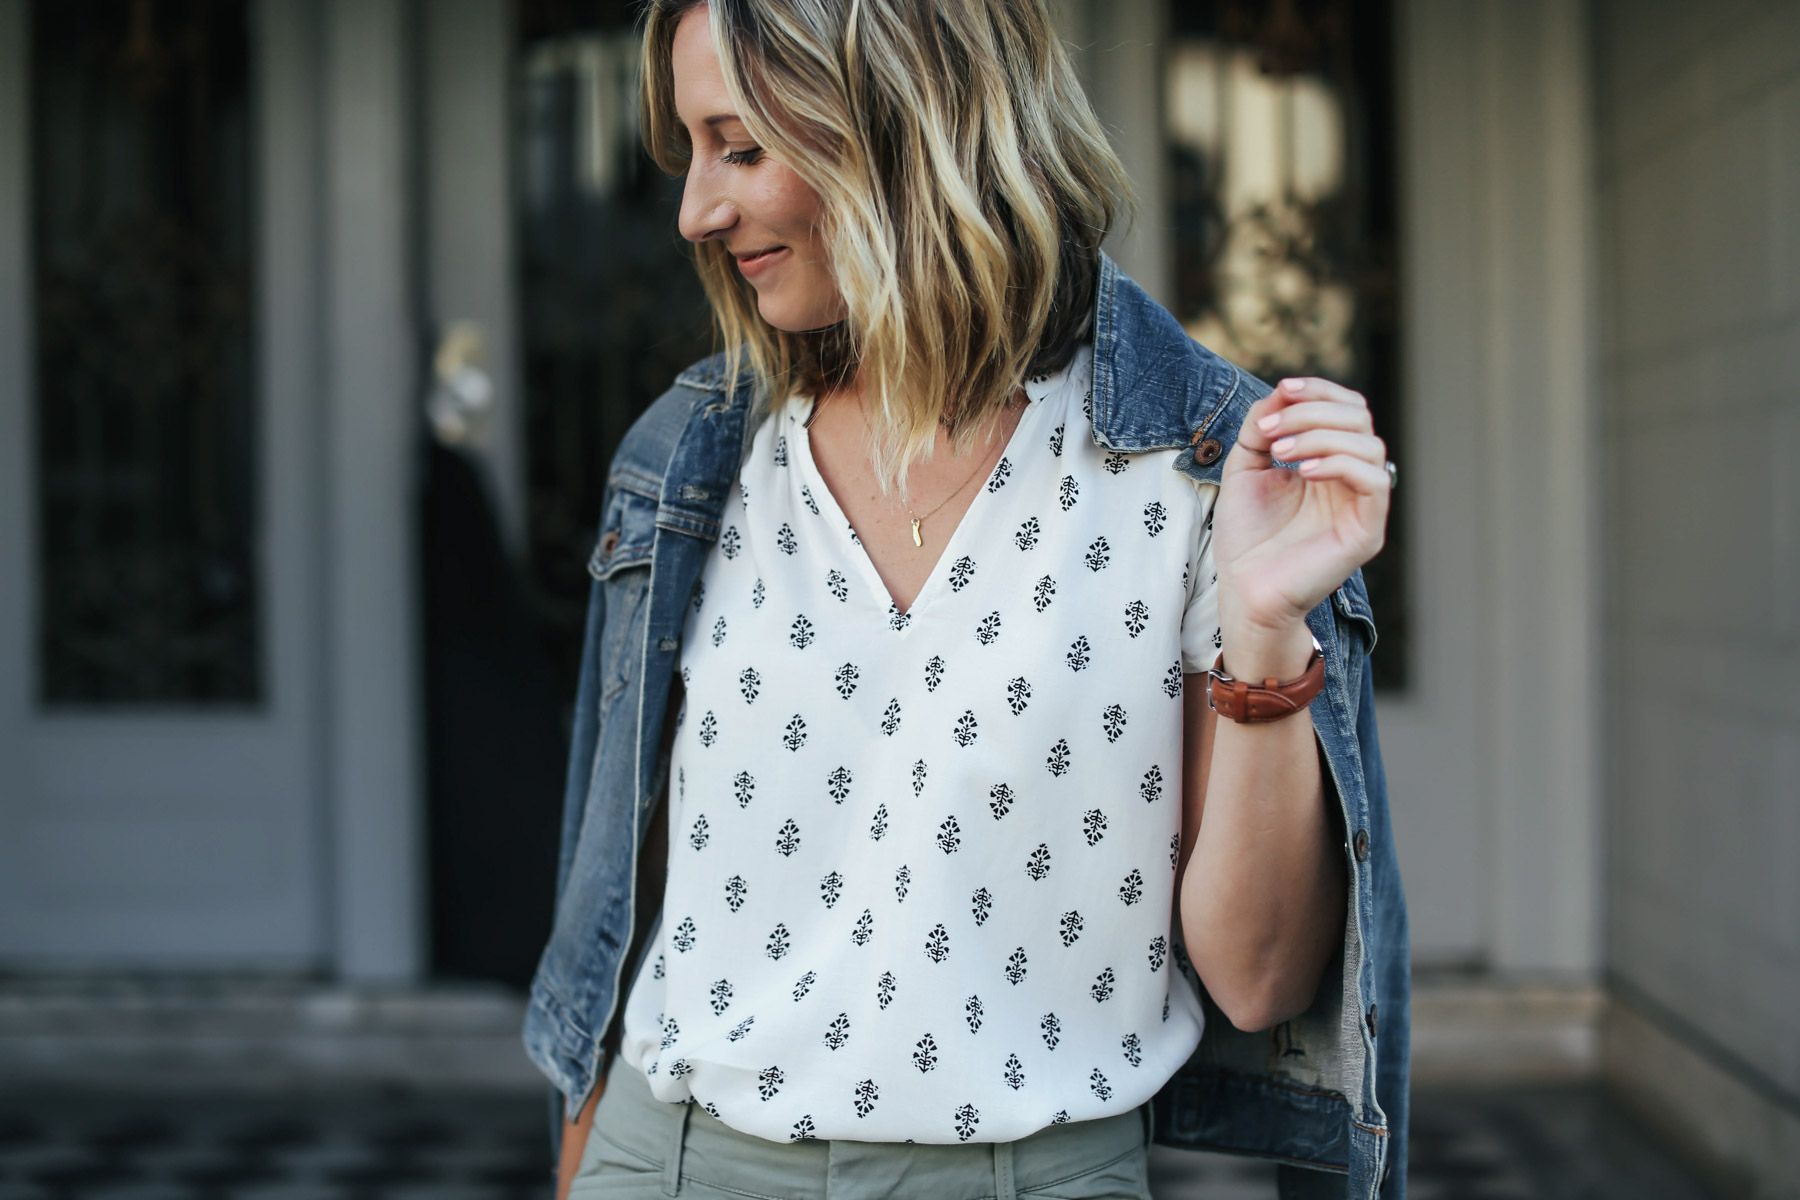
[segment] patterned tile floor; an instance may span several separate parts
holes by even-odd
[[[550,1195],[543,1104],[535,1098],[398,1094],[384,1098],[364,1094],[275,1100],[227,1097],[27,1096],[0,1093],[0,1200],[543,1200]],[[1712,1197],[1662,1146],[1592,1088],[1545,1088],[1423,1093],[1416,1098],[1410,1195],[1416,1200],[1708,1200]],[[1158,1200],[1274,1200],[1273,1172],[1267,1165],[1159,1149],[1153,1157],[1153,1188]]]

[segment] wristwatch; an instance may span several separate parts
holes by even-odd
[[[1313,652],[1303,673],[1285,682],[1267,678],[1260,685],[1233,678],[1224,672],[1222,649],[1208,672],[1206,687],[1209,706],[1218,714],[1240,723],[1268,723],[1293,714],[1306,707],[1322,691],[1325,675],[1322,649],[1315,636],[1313,640]]]

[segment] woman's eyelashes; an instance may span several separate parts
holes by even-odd
[[[720,161],[729,165],[752,165],[758,161],[762,154],[761,148],[752,146],[741,150],[728,151],[721,155]]]

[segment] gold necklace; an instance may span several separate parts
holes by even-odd
[[[966,488],[980,471],[982,465],[978,462],[975,470],[942,501],[930,511],[922,516],[915,514],[903,497],[902,504],[908,513],[911,523],[912,538],[916,547],[922,547],[921,525],[923,520],[928,518],[944,507],[948,502]]]
[[[916,548],[922,548],[923,542],[921,528],[923,521],[934,515],[969,485],[981,471],[982,463],[978,460],[976,466],[964,480],[936,506],[923,515],[916,514],[902,496],[902,505],[907,511],[910,521],[912,539]],[[872,428],[865,408],[859,406],[866,432],[872,435]],[[812,412],[808,414],[805,424],[809,428],[818,410],[818,404],[815,396]]]

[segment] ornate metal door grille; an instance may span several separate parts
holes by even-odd
[[[1328,376],[1369,395],[1377,429],[1400,459],[1399,349],[1391,7],[1388,0],[1200,0],[1172,5],[1174,25],[1166,77],[1177,315],[1195,338],[1266,380],[1296,374]],[[1378,688],[1402,688],[1407,680],[1406,528],[1396,506],[1383,552],[1364,569],[1382,641],[1373,663]]]
[[[31,90],[36,323],[37,494],[40,537],[38,694],[46,706],[236,705],[260,701],[251,322],[251,155],[246,14],[243,0],[86,0],[77,4],[44,0],[32,5]]]

